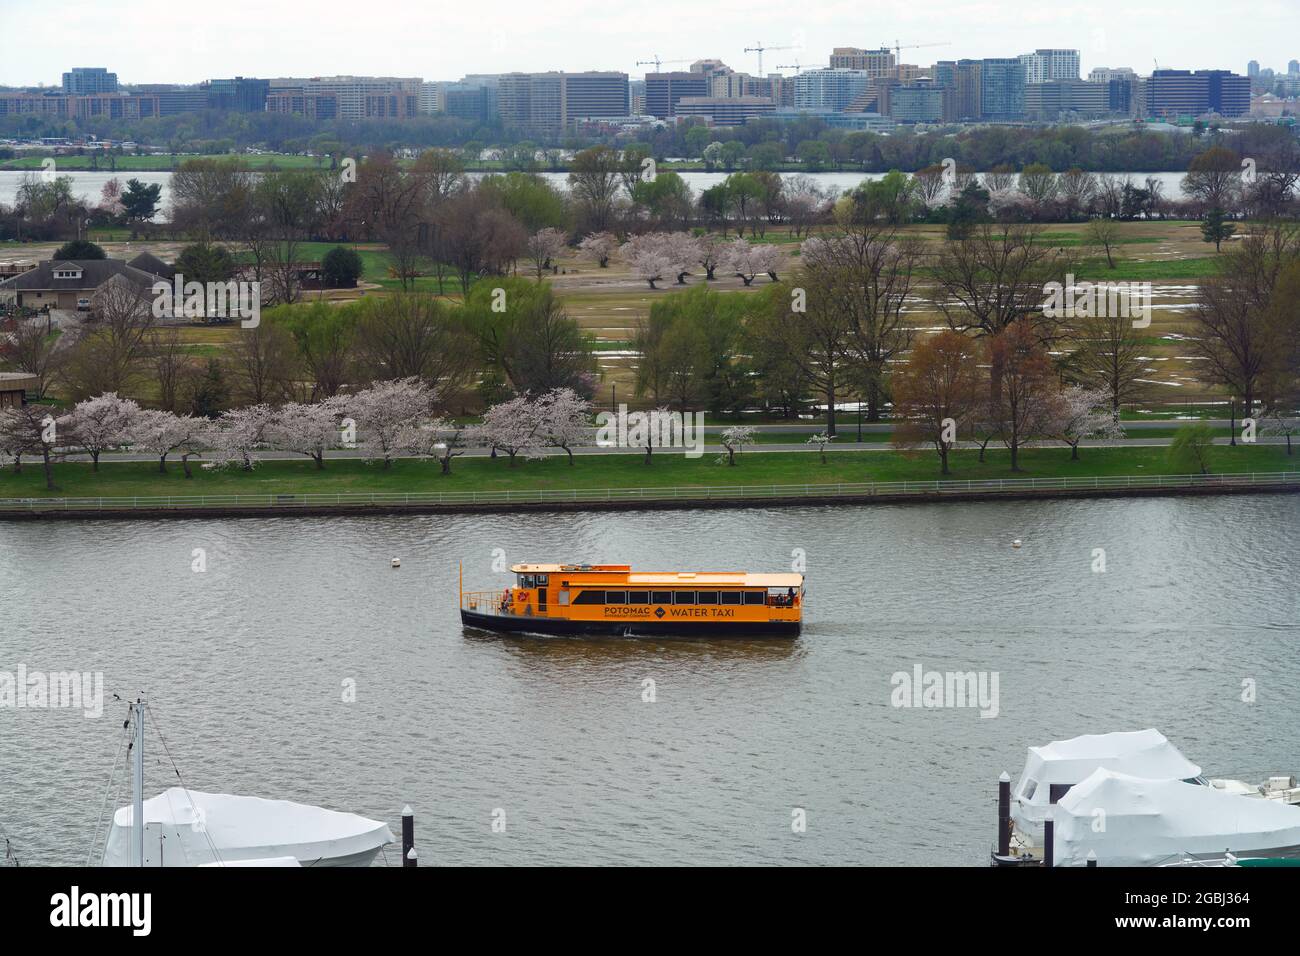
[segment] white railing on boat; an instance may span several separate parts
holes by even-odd
[[[1300,485],[1300,471],[1198,475],[1117,476],[910,481],[847,482],[482,491],[270,494],[63,497],[0,497],[0,512],[155,510],[180,509],[280,509],[375,506],[379,507],[591,503],[688,500],[693,501],[792,498],[824,498],[951,494],[963,495],[1055,491],[1106,491]]]

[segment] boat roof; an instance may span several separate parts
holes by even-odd
[[[620,576],[619,584],[655,586],[684,586],[689,585],[779,588],[801,587],[805,577],[798,573],[707,572],[631,572],[631,565],[571,565],[549,564],[520,564],[511,566],[512,572],[526,574],[561,574],[568,572],[578,575],[612,574]]]
[[[1186,780],[1200,775],[1202,769],[1190,761],[1155,728],[1138,731],[1079,736],[1037,747],[1029,747],[1023,779],[1031,778],[1042,784],[1049,783],[1077,784],[1099,767],[1144,778]]]
[[[1089,851],[1095,852],[1099,865],[1140,866],[1175,859],[1182,854],[1223,855],[1225,850],[1235,853],[1291,848],[1300,844],[1300,808],[1173,780],[1142,778],[1100,768],[1070,790],[1056,805],[1056,864],[1084,865]],[[1097,828],[1096,819],[1104,819],[1105,827]]]

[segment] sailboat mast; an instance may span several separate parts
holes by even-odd
[[[144,782],[144,706],[142,700],[138,699],[132,706],[134,741],[132,749],[133,759],[132,776],[133,864],[137,867],[144,867],[144,821],[143,804]]]

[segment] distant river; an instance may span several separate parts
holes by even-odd
[[[664,512],[0,523],[0,669],[103,671],[107,691],[151,696],[169,746],[190,787],[319,803],[396,823],[403,803],[414,807],[422,864],[984,864],[995,833],[996,776],[1021,771],[1027,746],[1082,733],[1158,727],[1208,772],[1250,778],[1300,770],[1300,497],[1245,496]],[[502,637],[461,630],[455,605],[459,561],[467,589],[501,586],[493,549],[509,561],[627,561],[642,569],[786,570],[796,549],[806,552],[809,598],[805,633],[796,640],[586,640]],[[0,710],[0,824],[27,865],[83,861],[115,752],[122,708],[115,704],[98,721],[67,710]],[[891,675],[923,670],[997,672],[998,713],[891,707]],[[175,782],[155,738],[149,742],[146,788],[152,795]],[[1255,681],[1257,702],[1241,702],[1242,680]],[[806,811],[807,832],[791,832],[794,810]],[[506,832],[492,832],[493,811],[505,811]],[[1093,572],[1096,548],[1105,549],[1106,572]],[[355,702],[342,702],[344,682],[355,681]],[[194,572],[195,549],[203,549],[207,570]]]
[[[147,184],[160,183],[163,187],[160,209],[167,209],[170,201],[169,187],[172,173],[168,172],[95,172],[69,172],[62,174],[72,177],[74,193],[90,204],[97,202],[105,183],[116,176],[124,185],[132,177]],[[852,172],[826,172],[807,174],[824,189],[845,192],[851,190],[863,181],[878,179],[884,174],[867,174]],[[1185,173],[1179,172],[1131,173],[1140,186],[1149,175],[1162,182],[1166,197],[1176,197],[1182,194],[1180,185]],[[14,171],[0,171],[0,202],[8,205],[14,202],[20,184],[28,172]],[[685,172],[680,174],[697,194],[725,179],[728,174],[721,172]],[[545,172],[544,177],[562,187],[567,188],[567,173]],[[787,179],[800,174],[794,173],[782,173]]]

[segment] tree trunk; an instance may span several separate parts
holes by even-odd
[[[46,484],[47,490],[54,490],[55,488],[49,451],[49,446],[43,443],[42,447],[43,467],[46,479]]]
[[[939,453],[941,460],[941,474],[946,476],[950,474],[949,463],[949,446],[947,442],[940,441],[939,446]]]
[[[159,471],[162,475],[166,473],[166,469],[165,465],[166,455],[160,456],[159,463]]]
[[[99,458],[100,453],[97,449],[91,451],[92,459],[92,472],[98,472]]]
[[[574,464],[574,457],[573,453],[571,449],[566,446],[564,449],[568,457],[568,464],[572,467]]]

